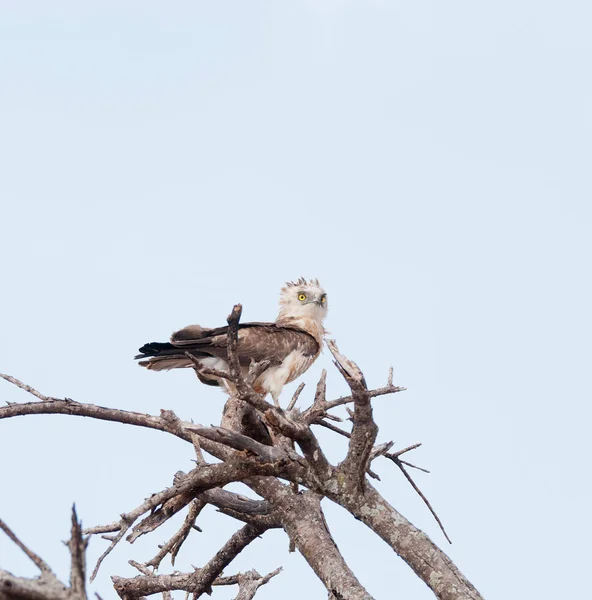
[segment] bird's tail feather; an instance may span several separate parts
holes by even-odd
[[[149,370],[160,371],[169,370],[177,368],[186,368],[194,366],[192,362],[188,357],[180,355],[175,356],[160,356],[152,357],[147,360],[140,361],[138,365],[145,367]]]
[[[163,354],[168,354],[179,353],[179,349],[172,344],[167,342],[162,343],[160,342],[151,342],[143,345],[139,350],[140,354],[135,356],[136,359],[142,358],[150,356],[159,356]]]

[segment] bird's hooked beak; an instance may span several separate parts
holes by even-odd
[[[315,304],[319,306],[322,306],[322,296],[315,300],[309,300],[303,304]]]

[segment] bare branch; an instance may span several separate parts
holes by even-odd
[[[161,410],[160,417],[147,414],[80,403],[69,399],[65,400],[53,399],[49,402],[35,402],[19,404],[11,404],[0,408],[0,419],[33,414],[60,414],[72,416],[81,416],[153,429],[165,432],[191,443],[194,435],[185,429],[186,426],[191,426],[195,424],[182,421],[171,410]],[[201,448],[221,460],[227,459],[231,451],[225,446],[203,438],[200,442]],[[104,532],[113,531],[118,529],[103,529]],[[96,530],[91,533],[96,533],[100,530]]]
[[[150,428],[167,432],[187,441],[192,442],[189,433],[184,430],[183,423],[170,411],[162,411],[160,417],[135,412],[103,407],[91,404],[85,404],[69,400],[61,400],[55,399],[49,402],[45,401],[19,404],[12,404],[8,406],[0,407],[0,419],[31,414],[59,414],[89,417],[97,419]]]
[[[241,521],[263,527],[269,529],[282,527],[282,523],[281,514],[270,505],[270,503],[264,500],[255,500],[218,488],[204,492],[201,496],[210,504],[217,507],[220,512]]]
[[[356,518],[363,522],[392,548],[432,590],[439,600],[484,600],[479,593],[444,552],[434,544],[426,534],[418,529],[390,505],[368,481],[361,493],[354,497],[347,494],[333,494],[329,489],[327,495],[343,506]]]
[[[359,487],[363,483],[369,464],[371,454],[378,431],[378,427],[374,421],[370,399],[365,380],[362,373],[356,364],[341,354],[333,340],[328,340],[327,344],[335,359],[335,363],[350,387],[354,401],[354,411],[353,426],[347,456],[339,467],[349,480],[349,486]]]
[[[368,391],[371,398],[392,394],[399,392],[406,391],[407,388],[400,386],[395,386],[390,383],[383,387]],[[327,410],[349,403],[354,402],[354,398],[351,396],[346,396],[327,402],[326,407]]]
[[[287,412],[291,411],[294,407],[299,397],[305,386],[305,382],[302,382],[297,388],[293,396],[286,409]]]
[[[112,541],[110,545],[99,558],[91,576],[91,581],[93,581],[103,561],[123,537],[130,527],[141,515],[158,506],[172,497],[197,489],[203,490],[224,485],[233,481],[239,480],[249,473],[262,475],[269,466],[246,459],[241,462],[231,462],[208,465],[201,465],[189,473],[179,484],[151,496],[137,508],[126,514],[122,515],[119,524],[119,531]],[[87,533],[92,533],[97,530],[87,530]],[[132,541],[131,535],[128,541]]]
[[[269,582],[269,580],[278,574],[282,571],[282,567],[280,567],[263,577],[258,572],[254,570],[239,574],[238,577],[239,592],[235,599],[236,600],[252,600],[256,593],[259,587]]]
[[[392,453],[384,452],[380,454],[396,463],[397,465],[402,464],[429,474],[430,471],[421,467],[415,465],[404,460],[399,458],[402,455],[421,446],[421,443],[417,443]]]
[[[252,360],[249,369],[246,380],[248,385],[252,387],[258,377],[266,370],[272,365],[272,361],[267,359],[262,361],[256,362]]]
[[[71,556],[70,587],[73,595],[86,600],[86,550],[89,542],[89,538],[83,536],[81,524],[78,520],[75,505],[72,506],[71,527],[71,535],[70,539],[67,543]]]
[[[270,503],[264,500],[256,500],[219,488],[214,488],[203,493],[202,496],[211,504],[220,509],[231,510],[234,512],[252,516],[268,516],[273,511]]]
[[[30,386],[13,377],[9,375],[0,373],[0,378],[1,378],[13,384],[19,388],[29,393],[43,401],[48,402],[56,400],[55,398],[49,397],[42,394]]]
[[[320,504],[321,496],[310,491],[298,493],[277,481],[266,478],[255,477],[245,481],[248,485],[272,504],[282,515],[283,527],[308,563],[329,591],[335,591],[337,597],[352,600],[372,600],[372,598],[360,583],[348,566],[336,545],[328,529]]]
[[[193,369],[199,373],[204,375],[208,375],[231,381],[233,380],[232,376],[228,372],[204,366],[191,352],[185,351],[185,356],[189,358],[193,364]]]
[[[167,554],[171,554],[171,563],[174,567],[176,557],[181,547],[194,527],[198,515],[206,504],[205,498],[197,497],[190,505],[188,513],[182,526],[160,549],[156,556],[147,562],[145,566],[151,566],[157,569],[163,559]]]
[[[228,316],[227,350],[229,369],[238,392],[241,399],[262,412],[264,412],[273,406],[264,400],[263,396],[257,393],[249,386],[242,373],[238,357],[237,349],[238,343],[238,327],[242,311],[242,305],[238,304],[233,307],[232,313]]]
[[[313,406],[317,405],[324,406],[326,402],[326,383],[327,373],[326,369],[323,369],[318,383],[316,388]]]
[[[2,519],[0,519],[0,528],[28,557],[39,569],[43,573],[49,573],[53,575],[53,572],[49,566],[44,560],[31,550],[22,542],[19,539]]]
[[[321,418],[327,417],[327,411],[328,409],[326,399],[326,383],[327,371],[323,369],[319,380],[317,384],[313,403],[303,414],[304,421],[310,424]]]
[[[297,442],[310,466],[317,477],[324,481],[331,476],[333,469],[322,450],[316,437],[307,424],[303,421],[287,417],[279,410],[268,410],[264,416],[264,421],[273,428],[278,430],[284,435]],[[294,416],[293,411],[290,415]]]
[[[313,422],[312,424],[322,426],[349,439],[351,438],[351,433],[329,423],[321,419],[320,419]]]
[[[139,537],[155,530],[187,506],[195,498],[195,491],[189,491],[173,497],[166,501],[158,508],[152,508],[150,514],[134,527],[127,539],[131,544]],[[117,528],[115,531],[119,530],[119,523],[116,523]],[[182,476],[187,476],[184,472]],[[174,484],[178,483],[174,480]]]
[[[390,458],[396,458],[402,455],[403,454],[418,448],[422,446],[422,443],[416,443],[390,454],[384,454]]]
[[[423,472],[430,475],[430,471],[426,469],[413,464],[401,459],[398,461],[402,464],[415,469]]]
[[[426,505],[438,524],[446,539],[450,544],[452,543],[440,519],[425,495],[421,491],[400,461],[396,460],[393,462],[395,462],[413,488],[421,498]]]
[[[165,591],[182,590],[193,593],[195,598],[199,598],[204,593],[208,593],[213,583],[227,565],[249,544],[264,532],[263,528],[248,524],[233,535],[229,540],[203,568],[189,574],[157,575],[148,575],[131,578],[111,577],[115,588],[120,597],[129,600]]]
[[[246,450],[254,454],[266,462],[273,462],[288,458],[286,452],[279,448],[262,444],[251,438],[226,428],[213,426],[209,428],[197,426],[189,426],[188,430],[196,433],[202,437],[223,444],[240,451]]]

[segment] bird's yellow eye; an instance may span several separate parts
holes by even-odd
[[[321,303],[325,304],[324,303],[326,302],[326,297],[324,294],[321,298]]]
[[[305,301],[307,298],[306,294],[302,293],[301,292],[298,296],[298,299],[301,301]]]

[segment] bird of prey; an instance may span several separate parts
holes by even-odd
[[[320,354],[325,331],[323,323],[328,307],[327,295],[316,279],[308,280],[301,278],[294,282],[287,282],[280,292],[279,313],[275,322],[256,322],[239,324],[237,354],[243,372],[247,374],[251,361],[260,362],[267,359],[272,363],[254,382],[253,387],[256,392],[265,394],[270,393],[275,403],[279,407],[278,399],[284,385],[293,381],[307,370]],[[139,364],[154,371],[193,367],[195,363],[184,353],[188,352],[205,367],[223,371],[229,371],[227,359],[227,327],[205,328],[198,325],[190,325],[172,334],[169,343],[151,342],[141,347],[135,359],[142,359]],[[223,379],[196,371],[199,378],[205,384],[224,387],[232,394],[233,388]]]

